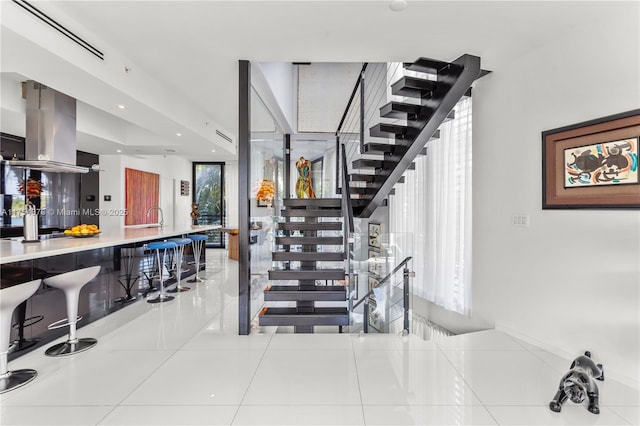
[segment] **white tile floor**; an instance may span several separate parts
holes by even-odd
[[[266,333],[237,336],[237,262],[227,260],[224,250],[208,251],[207,281],[178,296],[173,302],[157,305],[139,302],[79,330],[80,337],[97,337],[100,343],[85,353],[57,359],[45,357],[41,348],[10,363],[10,368],[36,368],[40,373],[34,382],[0,397],[0,425],[364,425],[587,425],[624,425],[640,423],[640,392],[613,380],[600,381],[601,415],[594,415],[568,401],[560,414],[551,412],[547,407],[568,362],[499,332],[488,331],[424,342],[414,336],[324,334],[300,335]]]

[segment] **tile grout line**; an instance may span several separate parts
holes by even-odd
[[[354,364],[356,371],[356,377],[358,385],[358,389],[362,416],[363,421],[363,425],[366,426],[366,420],[364,408],[364,404],[362,398],[362,393],[359,373],[357,359],[356,361],[355,348],[353,342],[353,338],[351,334],[350,339],[351,351],[354,362]]]
[[[256,376],[265,356],[273,338],[273,334],[269,334],[269,341],[265,347],[262,355],[249,382],[241,399],[237,406],[237,408],[229,425],[233,425],[236,419],[237,415],[248,392]]]
[[[434,340],[434,344],[438,350],[445,358],[460,377],[467,387],[468,386],[472,393],[478,400],[481,404],[484,409],[494,421],[496,425],[500,425],[500,424],[491,411],[488,409],[486,404],[482,400],[476,393],[472,386],[468,383],[464,376],[458,369],[455,365],[449,358],[439,345]]]
[[[122,403],[136,391],[145,383],[157,372],[170,360],[190,341],[203,329],[197,331],[180,346],[173,350],[173,351],[157,368],[152,371],[129,392],[125,394],[123,398],[107,413],[100,420],[95,426],[98,426],[116,409],[122,406]],[[208,280],[204,283],[207,289],[208,287]],[[149,309],[146,313],[151,312]],[[211,320],[210,317],[207,322]],[[175,312],[175,313],[177,317],[177,312]]]

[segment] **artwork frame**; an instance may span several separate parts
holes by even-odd
[[[636,171],[638,167],[638,152],[640,140],[640,109],[639,109],[542,132],[542,209],[640,209],[640,176],[630,183],[610,182],[597,182],[597,170],[588,169],[584,175],[593,179],[593,184],[585,181],[583,185],[566,184],[565,179],[571,176],[571,171],[567,172],[568,167],[578,168],[574,164],[568,163],[564,158],[573,158],[575,164],[576,154],[592,149],[604,149],[605,155],[598,154],[594,161],[599,161],[603,168],[608,167],[609,160],[607,146],[624,146],[624,152],[629,161],[635,161]],[[615,167],[611,169],[611,176],[617,176]],[[627,149],[627,142],[632,146]]]
[[[256,204],[258,208],[264,207],[268,207],[268,205],[267,201],[259,200],[261,199],[256,199]]]
[[[382,235],[382,225],[379,223],[369,222],[368,227],[368,235],[369,247],[375,248],[377,249],[381,249],[382,243],[381,245]]]
[[[378,285],[380,281],[380,277],[379,277],[376,275],[371,275],[371,273],[368,277],[368,291],[370,291]]]
[[[375,250],[369,249],[368,254],[368,272],[372,274],[376,274],[377,276],[377,265],[375,261],[380,255],[380,253],[379,252]]]

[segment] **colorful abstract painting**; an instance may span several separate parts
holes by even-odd
[[[155,209],[149,211],[150,207],[159,205],[159,176],[158,174],[127,168],[125,168],[125,194],[127,215],[125,217],[125,225],[133,225],[154,223],[158,223],[158,211]]]
[[[638,137],[572,148],[564,150],[565,177],[564,182],[565,188],[584,187],[603,185],[638,184]]]

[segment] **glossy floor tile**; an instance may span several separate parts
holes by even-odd
[[[329,425],[364,425],[363,413],[361,405],[242,405],[239,409],[232,424],[237,425]]]
[[[31,384],[0,396],[0,425],[422,425],[526,425],[640,424],[640,392],[609,378],[600,383],[601,413],[598,417],[568,401],[560,414],[551,412],[547,406],[570,362],[512,337],[493,330],[425,341],[413,335],[338,334],[336,327],[323,327],[318,334],[294,335],[285,327],[256,327],[250,336],[238,336],[238,262],[228,260],[225,250],[207,250],[206,282],[187,284],[192,290],[177,295],[175,300],[155,306],[139,300],[109,316],[79,329],[80,337],[96,337],[99,343],[88,351],[68,357],[46,358],[43,347],[10,362],[10,369],[35,368],[40,374]]]
[[[485,425],[496,425],[497,423],[485,408],[480,406],[436,405],[423,405],[373,406],[365,405],[364,408],[366,424],[371,425]]]
[[[552,412],[547,405],[543,406],[486,406],[488,410],[501,425],[582,425],[605,425],[609,426],[618,425],[626,425],[630,424],[606,407],[601,407],[601,413],[596,415],[586,410],[586,406],[569,405],[567,404],[560,413]]]

